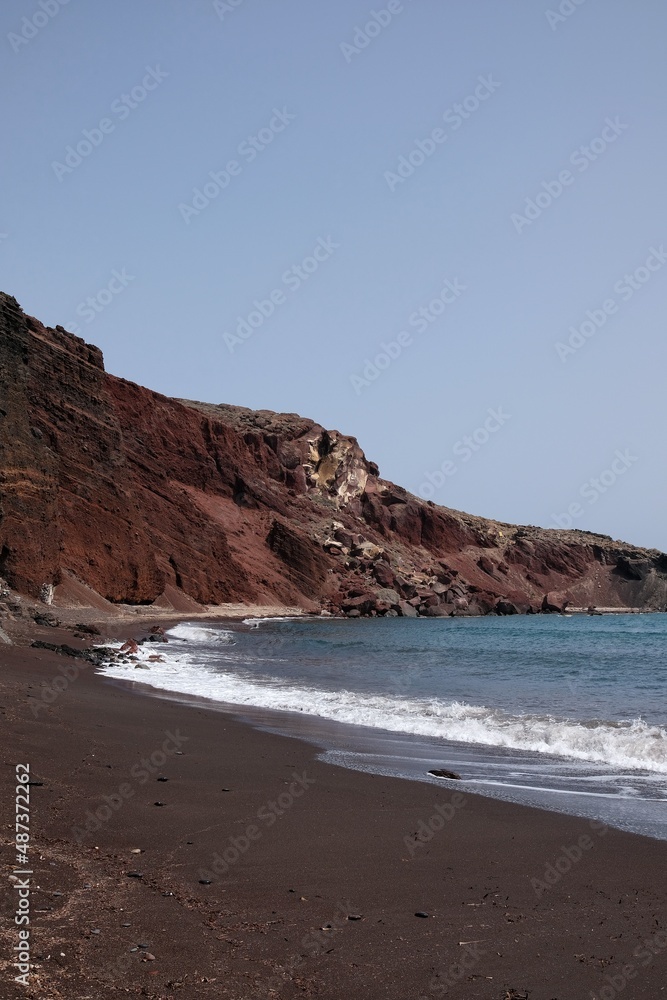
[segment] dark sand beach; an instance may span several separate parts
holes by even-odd
[[[155,998],[413,998],[447,996],[468,1000],[578,1000],[621,996],[654,1000],[667,995],[667,940],[665,910],[666,844],[570,818],[457,792],[455,782],[432,785],[356,773],[318,762],[310,745],[258,731],[221,711],[184,705],[124,689],[95,676],[93,667],[51,652],[17,645],[2,647],[2,803],[5,881],[14,869],[13,832],[15,765],[30,763],[31,785],[31,969],[28,988],[13,982],[15,892],[4,893],[1,997],[62,998],[150,997]],[[71,678],[49,707],[42,707],[41,690],[67,667]],[[70,632],[43,628],[38,637],[77,645]]]

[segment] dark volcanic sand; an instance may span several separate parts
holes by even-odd
[[[13,983],[15,892],[5,892],[0,997],[93,998],[140,996],[159,998],[414,998],[447,996],[463,1000],[589,1000],[593,997],[667,998],[666,844],[612,830],[599,832],[584,821],[467,795],[427,844],[409,849],[417,831],[457,794],[455,782],[431,785],[361,774],[317,762],[308,744],[256,731],[222,713],[131,693],[97,678],[89,666],[36,720],[30,707],[43,682],[75,662],[49,652],[1,646],[2,763],[2,843],[13,843],[14,765],[29,761],[33,779],[45,784],[31,789],[33,894],[31,926],[34,968],[28,989]],[[125,800],[98,832],[87,834],[79,847],[71,830],[125,785]],[[531,883],[559,860],[584,835],[593,846],[539,896]],[[183,735],[182,756],[172,754],[147,778],[132,767],[162,748],[168,732]],[[199,884],[216,851],[223,854],[233,836],[245,851],[210,885]],[[315,782],[296,798],[295,773]],[[71,634],[45,629],[51,642],[72,641]],[[14,851],[3,851],[6,875],[13,870]],[[282,794],[285,810],[279,817],[271,804]],[[647,939],[655,951],[632,953]]]

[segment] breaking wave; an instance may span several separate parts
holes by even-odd
[[[641,770],[667,774],[667,730],[639,719],[613,722],[595,719],[582,721],[537,714],[512,714],[496,708],[434,698],[424,699],[318,688],[256,673],[261,662],[253,664],[253,672],[243,669],[243,659],[230,649],[226,654],[224,647],[234,644],[234,633],[203,626],[179,625],[168,632],[171,638],[186,640],[187,646],[140,647],[139,662],[110,663],[101,671],[108,677],[141,682],[163,690],[234,705],[308,714],[342,723],[471,744],[547,754],[610,766],[622,770]],[[147,657],[159,652],[165,662],[148,662]],[[214,643],[219,643],[218,650],[202,648]]]

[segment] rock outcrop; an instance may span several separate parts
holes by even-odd
[[[101,352],[58,326],[51,330],[23,313],[13,297],[0,294],[0,574],[14,590],[35,597],[53,592],[54,605],[89,588],[109,601],[139,604],[172,601],[177,594],[204,605],[231,602],[281,603],[351,615],[456,615],[560,612],[567,607],[667,609],[667,556],[589,533],[513,526],[435,506],[380,478],[377,466],[367,459],[355,439],[296,415],[171,399],[105,372]]]

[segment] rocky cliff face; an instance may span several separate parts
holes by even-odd
[[[433,615],[560,610],[567,601],[574,606],[667,608],[667,556],[587,533],[519,527],[473,517],[422,501],[379,477],[378,468],[366,459],[356,440],[296,415],[171,399],[105,373],[100,351],[58,327],[51,329],[24,315],[13,297],[0,294],[0,573],[15,590],[37,597],[45,584],[54,584],[57,600],[84,584],[110,601],[142,604],[185,597],[206,605],[232,601],[297,604],[353,615],[373,614]]]

